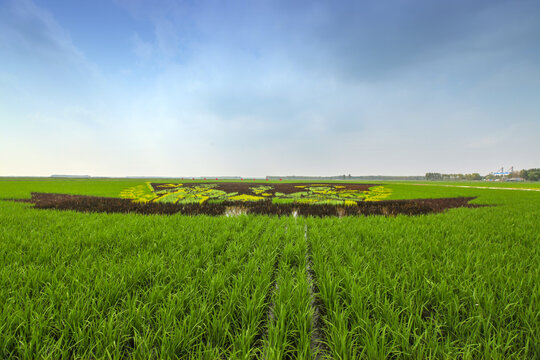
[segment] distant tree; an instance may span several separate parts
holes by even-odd
[[[471,173],[473,174],[464,174],[463,177],[464,180],[482,180],[482,176],[480,174],[476,173]]]
[[[527,170],[527,176],[526,180],[533,181],[539,181],[540,179],[540,168],[533,168],[535,169],[531,169]]]
[[[452,174],[430,173],[426,173],[425,175],[425,179],[428,180],[482,180],[483,178],[479,173],[465,174],[460,173],[456,174]]]
[[[524,169],[519,172],[519,177],[524,179],[528,181],[540,181],[540,168],[535,168],[531,169]]]
[[[482,176],[478,173],[473,173],[471,174],[466,174],[465,177],[466,180],[482,180]]]
[[[426,173],[425,177],[427,181],[428,180],[442,180],[442,174],[438,173]]]

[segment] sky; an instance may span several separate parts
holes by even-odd
[[[52,174],[86,174],[94,176],[179,176],[352,175],[422,175],[427,172],[487,174],[502,167],[527,168],[540,167],[540,1],[458,0],[287,1],[61,0],[0,0],[0,176],[48,176]]]

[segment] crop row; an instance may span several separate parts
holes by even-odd
[[[505,235],[504,228],[508,221],[502,221],[498,224],[473,221],[468,214],[463,213],[453,218],[425,217],[419,219],[399,218],[380,227],[346,219],[325,219],[324,224],[308,218],[315,270],[318,275],[318,284],[326,313],[326,336],[331,357],[343,359],[432,358],[457,358],[470,359],[489,358],[522,359],[533,358],[540,353],[538,338],[539,331],[538,312],[539,295],[537,259],[526,247]],[[528,242],[534,234],[523,228],[524,241]]]
[[[182,222],[180,227],[162,227],[171,217],[129,217],[130,227],[117,221],[122,218],[66,213],[63,222],[50,222],[56,213],[40,212],[6,219],[6,213],[0,213],[0,223],[10,223],[13,228],[33,227],[35,218],[43,218],[40,233],[30,232],[25,236],[6,228],[8,236],[0,244],[0,252],[6,255],[0,275],[0,300],[4,305],[4,311],[0,312],[0,357],[25,359],[58,357],[73,358],[158,358],[207,359],[226,358],[305,359],[312,358],[313,310],[306,255],[308,247],[302,224],[294,218],[259,219],[255,222],[249,218],[232,219],[207,217],[203,222],[194,218]],[[96,226],[94,232],[84,225],[83,216]],[[199,232],[193,232],[189,222],[198,224]]]

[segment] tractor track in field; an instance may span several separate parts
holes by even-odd
[[[325,316],[325,309],[323,301],[318,294],[319,290],[317,284],[317,277],[313,267],[312,251],[308,236],[308,230],[307,225],[304,225],[304,235],[307,247],[306,254],[306,274],[309,288],[310,306],[312,310],[311,326],[312,330],[310,342],[310,346],[313,359],[317,360],[327,358],[324,356],[328,354],[328,349],[325,340],[325,325],[323,317]]]
[[[266,360],[266,355],[264,352],[264,346],[266,341],[268,340],[270,324],[273,322],[275,315],[274,316],[275,303],[272,295],[276,293],[278,289],[277,281],[277,277],[279,270],[279,266],[283,250],[284,243],[282,242],[279,247],[276,255],[271,276],[270,282],[270,286],[265,298],[264,303],[267,304],[266,317],[266,321],[263,326],[255,342],[263,350],[262,354],[262,358]],[[287,234],[288,226],[285,229],[285,234]]]

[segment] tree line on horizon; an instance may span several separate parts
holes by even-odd
[[[429,172],[425,174],[425,180],[491,180],[500,179],[504,176],[498,175],[490,174],[483,176],[478,173],[464,174],[459,173],[457,174],[447,174],[441,173]],[[526,181],[540,181],[540,168],[534,168],[530,169],[523,169],[519,171],[515,171],[509,174],[507,178],[520,178]]]

